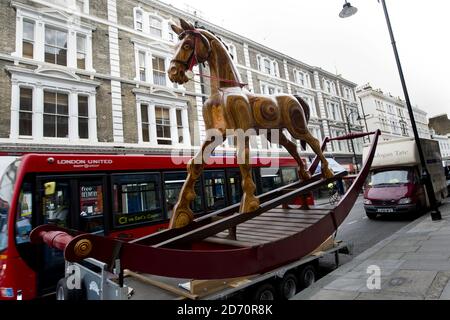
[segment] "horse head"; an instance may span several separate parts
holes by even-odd
[[[209,58],[211,54],[211,46],[209,41],[205,35],[203,34],[190,23],[180,18],[181,27],[173,24],[171,26],[172,30],[178,35],[180,41],[176,48],[174,56],[170,64],[168,72],[170,80],[179,84],[183,84],[189,81],[193,77],[185,75],[187,73],[192,75],[192,68],[197,64],[206,62]]]

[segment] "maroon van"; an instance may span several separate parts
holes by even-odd
[[[426,206],[425,188],[420,182],[419,173],[416,167],[403,167],[399,167],[372,169],[365,186],[364,195],[364,207],[367,217],[374,220],[378,214],[401,214],[399,213],[413,214],[418,212]]]

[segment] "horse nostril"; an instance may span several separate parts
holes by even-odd
[[[171,67],[169,73],[172,75],[177,75],[178,73],[178,71],[176,67],[174,66],[175,67]]]

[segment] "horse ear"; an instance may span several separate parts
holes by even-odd
[[[185,30],[193,30],[195,29],[193,25],[190,23],[181,18],[180,17],[180,21],[181,27]]]
[[[171,29],[178,35],[180,35],[183,31],[183,29],[174,24],[171,24]]]

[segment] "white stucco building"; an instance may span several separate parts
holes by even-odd
[[[405,101],[388,93],[388,95],[379,89],[373,89],[370,83],[357,88],[357,95],[360,99],[369,131],[380,129],[382,132],[382,141],[390,140],[403,137],[413,137],[413,132],[407,107]],[[423,138],[431,138],[428,123],[427,113],[418,107],[413,107],[414,116],[419,136]]]

